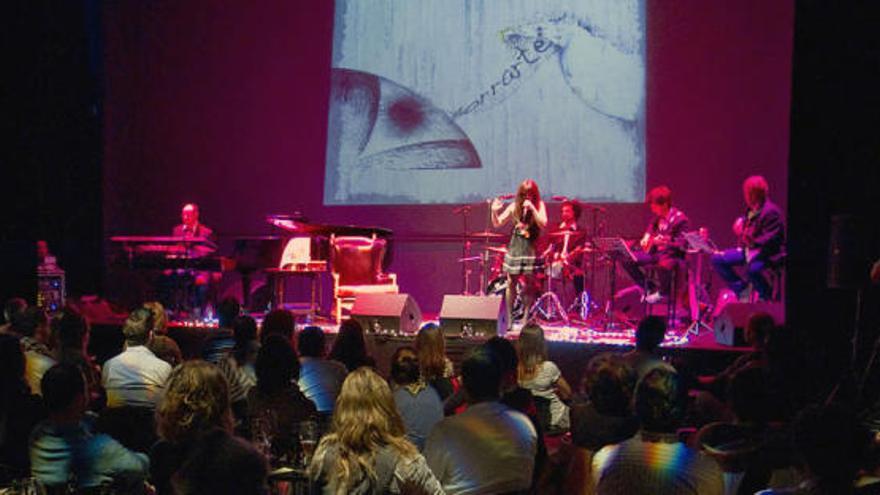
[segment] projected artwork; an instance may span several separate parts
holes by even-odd
[[[529,177],[536,179],[544,196],[564,195],[590,201],[642,201],[645,187],[645,0],[336,0],[324,202],[329,205],[360,204],[466,203],[513,191],[522,179]]]

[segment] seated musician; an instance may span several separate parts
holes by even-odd
[[[571,280],[574,288],[576,297],[584,291],[584,274],[581,268],[583,254],[582,252],[586,238],[586,233],[577,223],[583,209],[577,200],[567,199],[560,204],[560,213],[561,221],[550,234],[550,247],[549,245],[551,276],[563,276],[567,280]],[[568,236],[561,236],[557,234],[571,232]]]
[[[785,229],[783,215],[779,207],[770,201],[768,197],[769,187],[767,181],[761,176],[753,176],[746,179],[743,184],[744,199],[748,207],[746,212],[734,222],[733,229],[739,241],[737,247],[718,252],[711,258],[714,268],[741,300],[749,282],[763,300],[771,300],[772,290],[765,276],[767,269],[779,266],[784,258]],[[733,270],[735,266],[746,266],[747,281]]]
[[[200,258],[212,255],[215,251],[213,230],[200,222],[198,205],[191,203],[183,205],[181,212],[181,223],[173,228],[172,235],[175,237],[199,239],[199,238],[208,240],[210,244],[197,244],[190,246],[186,246],[186,256],[190,258]],[[208,299],[209,288],[212,282],[218,282],[222,273],[200,270],[183,272],[174,273],[171,278],[182,277],[191,277],[191,282],[194,286],[194,301],[187,301],[199,310],[203,309]]]
[[[646,201],[655,217],[649,225],[639,243],[640,250],[634,250],[635,261],[625,259],[623,266],[634,282],[646,290],[645,300],[651,303],[659,301],[662,292],[669,294],[673,269],[685,257],[686,243],[682,234],[687,231],[688,218],[682,211],[672,206],[672,192],[667,186],[658,186],[649,191]],[[657,270],[657,280],[647,280],[642,267],[654,266]]]

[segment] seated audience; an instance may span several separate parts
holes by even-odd
[[[395,404],[403,420],[407,437],[419,450],[423,450],[426,438],[433,426],[443,418],[443,404],[437,392],[424,381],[420,375],[418,358],[414,349],[406,346],[397,349],[392,357],[391,366],[391,380]]]
[[[636,372],[638,381],[642,380],[646,374],[654,368],[661,367],[669,371],[675,371],[674,367],[662,359],[656,351],[664,339],[667,327],[666,320],[658,316],[647,316],[640,321],[636,331],[636,346],[634,350],[627,352],[624,356],[628,363]]]
[[[0,484],[27,476],[29,472],[30,462],[28,454],[28,437],[35,424],[45,418],[46,412],[40,397],[31,393],[25,378],[25,357],[18,337],[11,334],[0,334],[0,463],[5,469],[0,472]]]
[[[101,369],[87,351],[90,334],[90,328],[88,322],[78,311],[71,307],[66,307],[60,317],[54,320],[54,328],[55,356],[59,363],[69,363],[78,366],[83,373],[90,391],[90,409],[97,410],[102,408],[106,399],[104,392],[101,386]]]
[[[102,373],[102,383],[107,394],[107,407],[129,406],[153,409],[163,389],[166,380],[171,370],[171,365],[157,357],[147,347],[152,337],[152,314],[148,309],[140,308],[133,311],[124,322],[122,330],[125,338],[125,347],[123,352],[107,361],[104,365]]]
[[[226,378],[230,388],[230,398],[236,419],[240,421],[245,420],[247,405],[247,394],[256,383],[256,376],[254,370],[254,365],[259,345],[257,338],[257,326],[255,320],[249,316],[239,316],[233,321],[234,346],[231,352],[217,363],[219,368]]]
[[[262,324],[260,336],[261,342],[271,335],[280,335],[292,342],[295,330],[295,323],[293,315],[290,311],[280,309],[276,309],[265,314]]]
[[[405,438],[404,424],[396,408],[388,384],[369,367],[361,367],[352,372],[344,381],[329,433],[320,441],[309,468],[309,476],[313,482],[313,493],[336,494],[406,493],[411,494],[443,494],[442,487],[415,446]]]
[[[108,435],[93,433],[93,418],[86,413],[89,400],[89,392],[80,368],[73,364],[63,363],[48,370],[43,378],[42,388],[49,416],[47,420],[36,426],[31,434],[30,445],[31,470],[34,477],[47,487],[66,487],[72,481],[77,488],[94,488],[108,484],[121,493],[142,492],[149,468],[149,462],[146,455],[130,451]]]
[[[570,424],[568,407],[563,401],[571,398],[571,388],[554,362],[547,360],[546,347],[543,330],[539,325],[529,323],[522,330],[517,342],[517,347],[519,364],[518,369],[518,379],[521,386],[531,391],[534,396],[549,406],[549,420],[546,425],[548,433],[560,433],[568,430]]]
[[[28,307],[19,313],[13,316],[11,331],[21,337],[21,343],[26,357],[26,377],[32,393],[41,394],[40,387],[42,378],[46,371],[57,363],[56,359],[49,346],[51,339],[49,321],[47,314],[41,307]]]
[[[745,330],[745,339],[752,351],[742,354],[729,366],[717,375],[700,378],[700,382],[705,385],[712,384],[718,385],[713,389],[718,391],[721,398],[724,398],[723,392],[734,374],[743,369],[752,365],[765,366],[767,362],[767,345],[776,326],[772,316],[766,313],[759,312],[751,315],[748,320]]]
[[[812,406],[805,409],[796,417],[793,427],[793,433],[796,452],[801,460],[800,465],[804,480],[796,486],[778,489],[770,489],[762,491],[757,495],[820,495],[864,493],[878,493],[869,489],[876,488],[876,484],[857,491],[854,486],[861,463],[865,458],[870,444],[871,438],[866,429],[859,424],[856,415],[841,406],[832,404],[824,407]]]
[[[202,361],[188,361],[174,369],[168,378],[166,390],[156,410],[157,431],[161,439],[150,452],[150,468],[151,480],[159,495],[175,493],[206,493],[263,494],[267,492],[267,469],[265,458],[249,444],[231,434],[233,423],[226,380],[215,366]]]
[[[327,415],[333,412],[334,405],[347,372],[343,364],[335,361],[324,359],[325,347],[325,336],[323,330],[316,326],[310,326],[303,329],[298,336],[298,343],[300,370],[298,383],[300,389],[306,397],[313,401],[319,413]]]
[[[342,322],[329,354],[329,359],[335,360],[343,364],[349,372],[353,371],[362,366],[367,366],[375,368],[375,360],[368,354],[363,329],[360,324],[355,320],[349,319]]]
[[[641,423],[641,431],[629,440],[603,447],[593,456],[592,471],[593,482],[597,494],[654,494],[658,493],[708,495],[725,493],[721,469],[715,461],[680,442],[676,433],[684,414],[686,405],[686,393],[679,380],[677,374],[662,367],[657,367],[648,372],[637,386],[635,398],[635,411]]]
[[[4,333],[8,333],[12,331],[11,327],[14,316],[25,310],[28,306],[27,302],[22,298],[14,297],[16,298],[11,298],[4,303],[3,314],[4,320],[2,325],[0,325],[0,334]]]
[[[434,427],[427,440],[424,453],[428,464],[448,494],[475,493],[499,493],[525,491],[531,486],[537,445],[537,433],[528,417],[500,403],[499,398],[502,374],[498,358],[485,346],[474,350],[462,364],[462,382],[470,405],[463,413],[443,419]]]
[[[436,390],[442,400],[447,400],[455,390],[455,385],[453,364],[446,355],[445,348],[445,336],[439,326],[431,322],[422,326],[416,336],[414,344],[417,353],[423,379]]]
[[[586,400],[576,402],[570,409],[572,441],[574,445],[595,452],[606,445],[618,443],[633,436],[639,428],[639,423],[632,410],[631,404],[637,377],[635,370],[619,355],[604,352],[592,358],[588,363],[583,381],[583,392]]]
[[[172,368],[183,362],[182,352],[176,341],[166,335],[154,335],[148,345],[149,350],[159,358],[169,364]]]
[[[227,297],[220,302],[217,308],[218,325],[218,329],[211,332],[202,345],[201,353],[202,359],[213,364],[217,364],[223,360],[232,353],[235,343],[233,324],[234,320],[240,315],[241,310],[240,305],[236,299],[232,297]]]
[[[250,435],[253,439],[264,437],[270,440],[273,458],[280,458],[294,451],[297,445],[298,424],[315,416],[317,411],[313,402],[304,396],[297,385],[297,380],[300,368],[295,351],[288,340],[279,335],[273,335],[266,339],[257,356],[256,365],[257,385],[249,391],[247,398],[247,415]]]

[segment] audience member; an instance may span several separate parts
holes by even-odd
[[[51,338],[48,315],[41,307],[28,307],[14,315],[11,328],[12,332],[20,336],[26,360],[26,378],[33,393],[41,394],[40,386],[42,378],[46,371],[57,363],[54,356],[49,347]]]
[[[308,326],[301,331],[298,337],[298,342],[300,369],[298,384],[300,389],[306,397],[313,401],[319,413],[329,416],[333,411],[335,402],[347,373],[345,367],[341,363],[324,358],[326,345],[324,331],[318,326]]]
[[[416,352],[412,347],[405,346],[397,349],[392,357],[391,364],[391,378],[394,401],[403,420],[407,437],[421,452],[424,448],[424,443],[433,426],[443,418],[443,404],[437,392],[431,387],[427,385],[420,375],[419,362]]]
[[[215,366],[203,361],[187,361],[173,370],[168,378],[166,390],[156,410],[157,431],[161,439],[153,448],[150,455],[151,480],[159,495],[175,493],[206,493],[266,494],[267,468],[264,457],[246,442],[232,435],[233,422],[227,385],[223,376]]]
[[[472,352],[462,365],[462,381],[470,406],[463,413],[443,419],[433,429],[426,442],[425,454],[428,464],[448,494],[471,493],[498,493],[524,491],[531,486],[537,445],[537,434],[530,420],[525,415],[498,402],[502,373],[498,358],[487,347],[479,347]]]
[[[0,334],[0,465],[5,466],[4,470],[0,471],[0,483],[5,483],[14,479],[28,476],[30,464],[28,453],[28,436],[33,427],[47,415],[40,397],[31,393],[25,378],[25,357],[18,337],[12,334]]]
[[[202,345],[201,353],[202,359],[213,364],[218,364],[229,356],[233,351],[235,344],[233,325],[234,320],[240,315],[241,309],[240,305],[236,299],[232,297],[227,297],[220,302],[217,307],[218,329],[211,332]]]
[[[639,428],[639,423],[632,410],[631,404],[637,377],[635,370],[621,356],[610,353],[603,353],[592,358],[586,367],[582,390],[586,400],[576,402],[570,409],[572,441],[574,445],[595,452],[606,445],[618,443],[633,436]]]
[[[684,414],[686,405],[686,392],[682,386],[676,373],[662,367],[655,367],[642,378],[637,387],[635,397],[635,411],[641,423],[641,431],[632,438],[617,444],[608,445],[599,450],[593,458],[592,475],[597,494],[653,494],[657,493],[707,495],[724,493],[724,485],[721,470],[715,461],[681,443],[676,433]]]
[[[706,377],[701,377],[700,382],[705,385],[710,384],[717,384],[715,390],[719,391],[720,398],[724,399],[723,392],[727,388],[729,379],[739,371],[752,365],[767,366],[767,345],[776,326],[774,319],[769,313],[759,312],[751,315],[748,320],[745,330],[745,338],[746,342],[752,350],[739,356],[731,365],[717,375]]]
[[[420,494],[443,494],[443,489],[415,446],[405,438],[404,424],[396,408],[388,384],[369,367],[361,367],[350,373],[344,382],[333,418],[331,430],[321,441],[317,448],[309,469],[309,475],[314,484],[313,493],[336,494],[407,493]]]
[[[800,458],[804,481],[793,487],[760,491],[758,495],[839,495],[858,493],[876,493],[876,491],[857,491],[854,486],[861,462],[865,457],[870,444],[870,437],[867,431],[858,423],[856,415],[841,406],[832,404],[824,407],[810,406],[803,410],[794,421],[794,443]]]
[[[280,335],[292,342],[293,337],[295,330],[295,322],[292,313],[286,310],[276,309],[265,314],[262,324],[262,330],[260,336],[262,342],[271,335]]]
[[[256,322],[251,316],[238,316],[232,324],[234,336],[234,346],[231,352],[216,364],[227,380],[230,390],[230,398],[233,410],[237,420],[242,421],[246,419],[247,399],[247,394],[256,384],[256,375],[254,369],[254,365],[259,347]]]
[[[90,334],[90,327],[88,321],[74,307],[66,307],[59,318],[54,319],[54,328],[55,356],[58,362],[74,364],[80,368],[86,380],[90,393],[90,409],[97,410],[103,407],[106,398],[101,385],[101,369],[87,351]]]
[[[300,366],[295,352],[289,341],[280,335],[271,335],[265,341],[259,351],[256,363],[257,385],[247,394],[247,416],[251,438],[265,438],[271,441],[272,458],[279,459],[295,450],[299,423],[315,416],[317,411],[313,402],[304,396],[297,385]]]
[[[546,425],[548,434],[568,431],[570,423],[568,406],[562,401],[571,399],[571,388],[554,362],[547,360],[543,329],[532,322],[523,327],[517,342],[518,360],[518,379],[521,386],[531,391],[534,396],[549,406],[549,420]]]
[[[3,314],[4,320],[2,325],[0,325],[0,334],[7,333],[11,331],[12,322],[15,315],[20,313],[25,310],[28,306],[27,302],[22,298],[14,297],[16,298],[11,298],[4,303]]]
[[[155,356],[169,364],[172,368],[183,362],[183,358],[181,350],[176,341],[166,335],[153,335],[148,346],[149,349]]]
[[[422,326],[416,336],[414,344],[417,353],[423,379],[436,390],[442,400],[446,400],[452,395],[456,388],[454,378],[453,364],[446,355],[445,348],[445,336],[439,326],[431,322]]]
[[[71,480],[78,489],[99,487],[108,484],[121,493],[133,493],[143,491],[150,464],[146,455],[130,451],[108,435],[93,433],[93,417],[87,414],[89,392],[80,368],[71,363],[62,363],[48,370],[43,378],[42,388],[49,415],[48,419],[35,427],[31,435],[30,446],[31,470],[34,477],[48,487],[67,487]]]
[[[167,313],[163,305],[157,301],[150,301],[143,304],[143,307],[151,311],[153,320],[153,332],[154,336],[163,335],[167,335],[168,331],[167,327],[168,321]]]
[[[102,373],[102,383],[107,394],[107,402],[109,407],[131,406],[151,409],[155,407],[171,368],[169,364],[155,356],[147,347],[152,337],[152,312],[142,307],[133,311],[124,322],[122,330],[125,338],[125,347],[123,352],[107,361],[104,365]]]
[[[666,320],[658,316],[647,316],[640,321],[636,332],[636,348],[623,356],[636,372],[638,381],[642,380],[646,374],[655,368],[661,367],[669,371],[675,372],[674,367],[665,361],[657,354],[656,350],[663,341],[667,327]]]
[[[349,319],[342,322],[329,354],[329,358],[337,361],[343,364],[349,372],[353,371],[362,366],[367,366],[375,368],[375,360],[368,354],[363,329],[358,321]]]

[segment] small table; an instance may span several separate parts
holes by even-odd
[[[314,317],[322,305],[321,296],[321,275],[328,270],[326,261],[309,261],[311,262],[297,263],[293,264],[288,268],[273,268],[265,270],[267,276],[271,278],[273,286],[272,308],[276,308],[281,307],[285,299],[285,284],[287,277],[308,277],[310,281],[310,299],[306,313]]]

